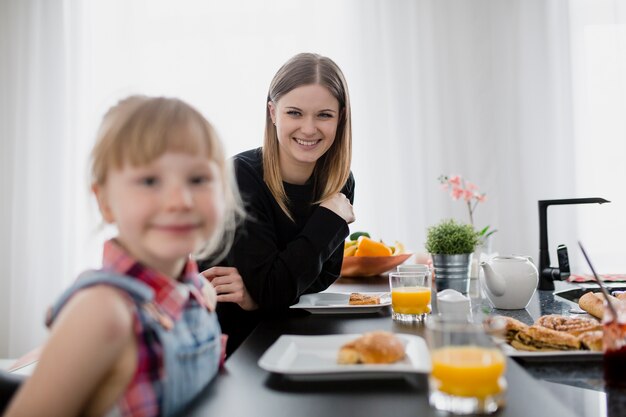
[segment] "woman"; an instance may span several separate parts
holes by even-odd
[[[272,80],[267,99],[264,147],[237,154],[234,159],[237,180],[246,208],[248,218],[238,230],[235,243],[227,258],[228,267],[212,267],[203,273],[214,285],[218,295],[218,316],[224,332],[229,335],[227,354],[231,353],[255,327],[261,317],[284,310],[295,303],[302,294],[318,292],[328,288],[338,277],[341,269],[344,239],[349,235],[348,225],[355,220],[352,206],[354,194],[354,180],[350,171],[351,155],[351,110],[346,82],[340,68],[331,59],[315,54],[303,53],[295,56],[282,66]]]

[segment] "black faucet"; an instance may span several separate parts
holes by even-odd
[[[570,273],[568,254],[567,249],[565,245],[559,245],[557,249],[558,267],[554,267],[550,266],[550,259],[548,246],[547,225],[547,207],[551,205],[563,205],[578,204],[597,203],[599,204],[611,202],[602,198],[577,198],[573,199],[543,200],[538,200],[539,214],[539,226],[540,234],[539,257],[539,275],[538,290],[555,290],[554,280],[563,280],[569,277]]]

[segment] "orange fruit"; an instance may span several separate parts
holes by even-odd
[[[360,257],[365,256],[392,256],[392,250],[388,246],[381,242],[377,242],[369,238],[361,235],[358,239],[356,252],[354,256]]]

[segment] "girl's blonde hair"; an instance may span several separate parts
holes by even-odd
[[[160,97],[131,96],[122,100],[110,109],[103,118],[91,156],[91,184],[105,185],[110,169],[121,169],[126,163],[136,167],[148,164],[161,156],[167,151],[178,151],[198,155],[204,154],[209,159],[217,164],[222,175],[225,204],[224,220],[206,245],[196,257],[201,259],[210,255],[216,261],[226,255],[232,243],[236,226],[243,217],[244,213],[239,193],[235,183],[231,161],[225,157],[223,146],[211,124],[193,107],[179,99]]]
[[[284,188],[279,163],[279,146],[276,128],[272,121],[267,102],[275,103],[285,94],[300,86],[318,84],[327,88],[339,103],[339,120],[334,142],[327,152],[317,161],[312,176],[315,189],[315,203],[321,202],[330,196],[341,191],[349,177],[352,151],[351,110],[347,85],[343,74],[338,66],[329,58],[314,53],[302,53],[295,56],[285,63],[278,71],[271,82],[266,103],[266,120],[263,153],[263,168],[264,180],[281,208],[289,218],[294,220],[288,208],[288,200]]]

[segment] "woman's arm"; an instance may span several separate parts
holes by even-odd
[[[104,286],[96,286],[77,293],[65,306],[55,322],[33,375],[24,383],[9,406],[6,416],[74,416],[83,413],[103,379],[109,375],[125,347],[134,341],[132,312],[126,302],[115,289]]]
[[[349,231],[346,220],[328,208],[320,206],[314,208],[301,231],[281,249],[278,245],[280,233],[289,234],[289,230],[283,230],[284,225],[277,227],[277,217],[281,214],[276,210],[273,198],[264,191],[264,182],[253,173],[240,168],[237,173],[242,194],[248,197],[248,219],[239,232],[229,258],[229,264],[236,266],[250,295],[262,309],[284,308],[296,302],[299,296],[306,292],[313,286],[325,288],[333,282],[340,273],[341,261],[336,258],[328,263],[333,255],[337,256]],[[351,176],[344,190],[348,201],[353,202],[354,182]]]
[[[324,264],[317,280],[315,280],[311,286],[304,293],[317,293],[325,290],[339,278],[343,260],[343,245],[341,245]]]
[[[216,296],[216,301],[221,302],[230,302],[238,304],[244,310],[249,311],[257,309],[258,305],[250,295],[245,286],[242,278],[237,268],[216,266],[202,272],[202,274],[209,282],[211,286],[215,288]]]

